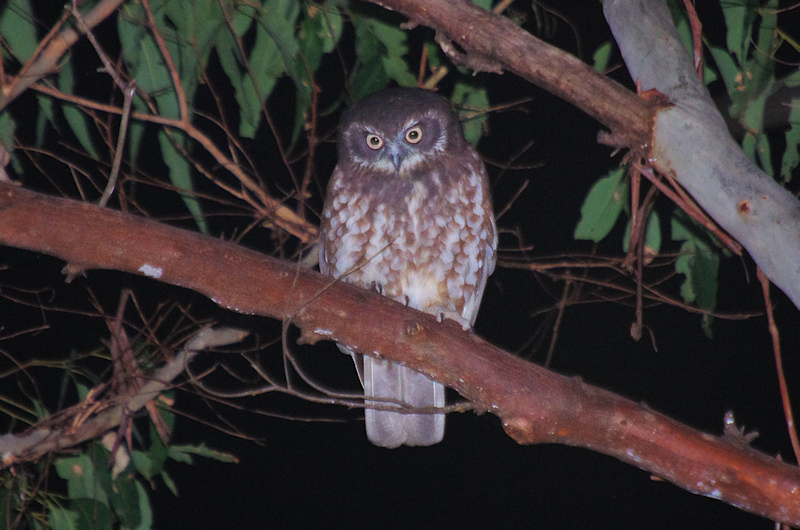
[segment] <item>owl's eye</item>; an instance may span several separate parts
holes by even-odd
[[[372,134],[368,134],[366,137],[366,142],[368,147],[373,150],[377,150],[382,147],[384,142],[378,135]]]
[[[411,144],[416,144],[420,142],[422,138],[422,130],[420,126],[415,126],[406,131],[405,136],[406,141]]]

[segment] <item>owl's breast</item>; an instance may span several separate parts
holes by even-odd
[[[330,197],[322,221],[322,271],[367,288],[380,286],[384,295],[424,311],[464,317],[461,322],[473,320],[486,278],[494,263],[493,251],[495,235],[490,203],[486,194],[485,173],[472,170],[474,166],[467,163],[448,172],[427,171],[424,178],[410,180],[389,178],[374,182],[364,189],[356,179],[334,178]]]

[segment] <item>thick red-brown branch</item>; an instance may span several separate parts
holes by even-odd
[[[364,290],[330,280],[318,274],[229,243],[84,203],[48,196],[0,183],[0,243],[56,256],[88,269],[105,268],[146,275],[200,292],[229,309],[291,321],[301,328],[305,340],[335,339],[366,353],[376,353],[428,373],[500,418],[506,431],[519,443],[561,443],[599,451],[651,472],[690,491],[710,496],[772,519],[800,525],[800,470],[751,449],[739,437],[717,437],[700,433],[647,408],[612,393],[548,371],[494,347],[448,321],[438,324],[434,318]]]
[[[404,14],[412,23],[431,27],[439,33],[438,42],[445,37],[465,51],[464,63],[476,71],[498,69],[509,71],[573,104],[613,131],[611,140],[619,145],[636,149],[650,142],[654,105],[644,101],[628,89],[600,74],[574,56],[539,40],[507,18],[481,9],[469,0],[432,1],[428,0],[369,0],[386,8]]]

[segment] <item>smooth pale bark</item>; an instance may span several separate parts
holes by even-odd
[[[796,306],[800,308],[800,201],[746,158],[738,144],[732,139],[724,122],[693,68],[690,58],[680,41],[666,2],[647,0],[606,0],[603,4],[604,12],[632,78],[641,83],[642,90],[655,89],[668,96],[672,106],[659,110],[655,121],[651,159],[654,166],[674,177],[715,221],[745,247],[754,260],[772,282],[784,291]]]

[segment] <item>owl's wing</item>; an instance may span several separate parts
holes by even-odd
[[[489,217],[485,222],[485,226],[489,234],[489,239],[480,242],[481,247],[479,251],[480,261],[478,267],[476,288],[472,291],[465,294],[464,305],[461,316],[465,320],[469,322],[470,328],[474,325],[482,298],[485,287],[489,277],[493,273],[496,263],[496,252],[498,241],[497,231],[495,225],[493,217]]]
[[[363,380],[365,396],[384,400],[366,400],[367,405],[399,406],[398,402],[402,402],[414,408],[422,408],[443,407],[445,402],[445,387],[422,374],[399,364],[364,356],[363,361]],[[367,408],[365,412],[366,427],[368,439],[374,444],[392,449],[403,444],[407,445],[424,446],[435,444],[443,440],[445,418],[445,414],[408,414]]]

